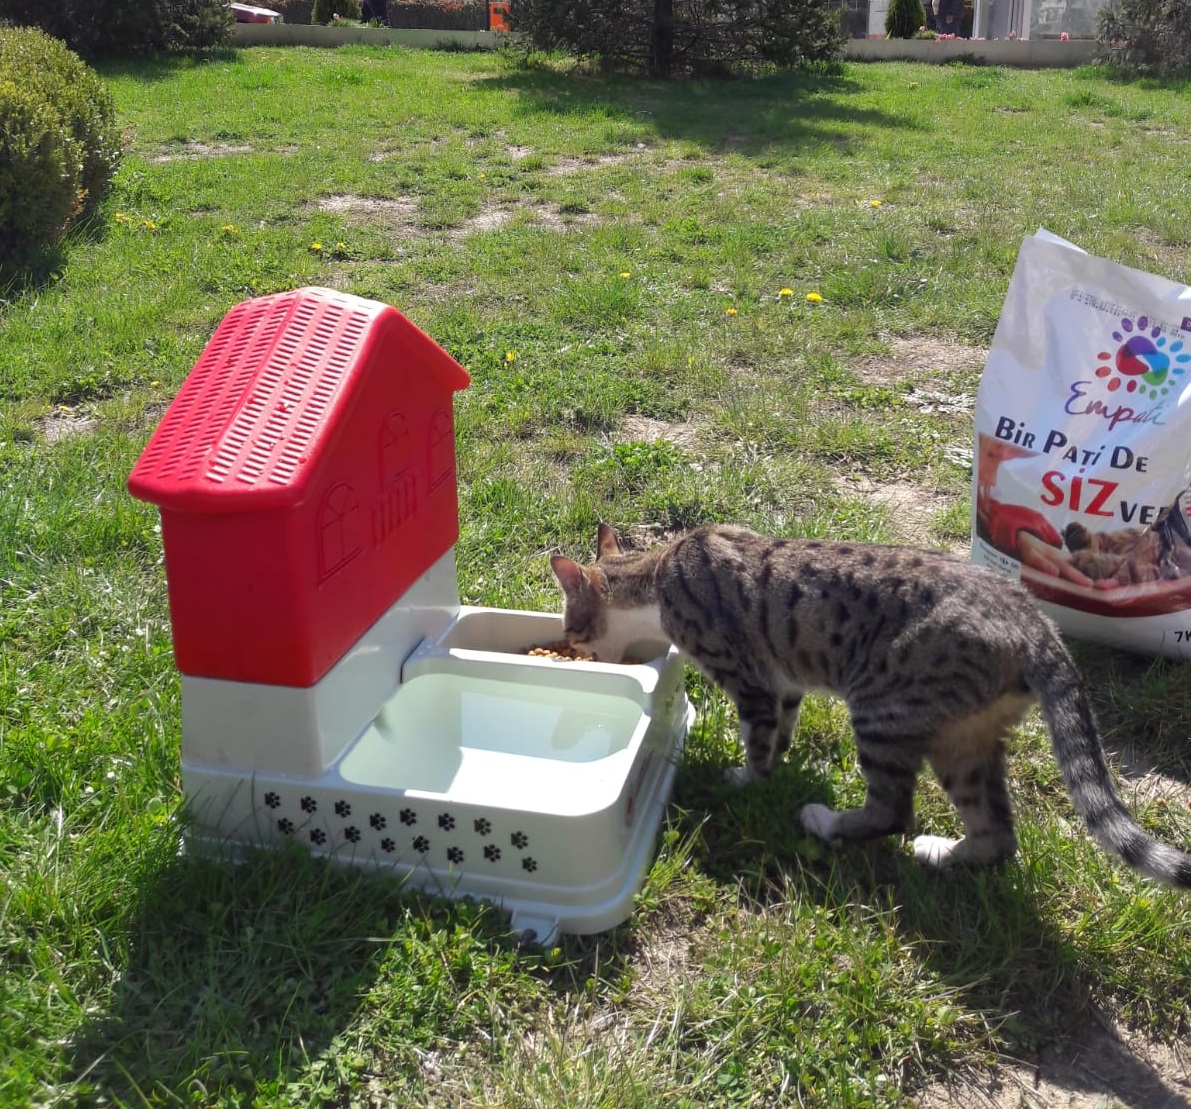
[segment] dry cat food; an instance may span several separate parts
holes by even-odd
[[[533,657],[538,657],[566,661],[598,661],[597,656],[581,651],[571,645],[565,640],[557,640],[523,649],[520,653]],[[631,656],[627,656],[620,661],[624,665],[634,665],[642,663],[643,659]]]
[[[541,657],[559,660],[580,661],[595,661],[595,656],[580,651],[573,647],[565,640],[559,640],[539,645],[532,645],[521,652],[532,657]]]

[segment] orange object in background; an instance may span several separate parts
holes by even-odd
[[[508,33],[509,29],[508,19],[510,6],[508,0],[490,0],[488,7],[489,15],[489,30],[493,32]]]

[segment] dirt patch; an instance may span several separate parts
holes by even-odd
[[[630,415],[621,424],[622,440],[628,442],[655,442],[664,440],[686,449],[691,449],[696,447],[702,427],[696,422],[690,421],[679,423],[655,419],[639,415]]]
[[[565,176],[584,171],[629,163],[640,159],[647,149],[646,144],[639,144],[634,152],[599,155],[594,155],[587,157],[562,157],[544,171],[546,175],[554,177]]]
[[[189,140],[182,140],[150,159],[153,163],[165,163],[177,160],[191,160],[203,158],[220,157],[252,153],[254,148],[249,145],[211,144]]]
[[[899,540],[915,545],[938,548],[941,542],[933,535],[932,524],[937,517],[955,504],[956,498],[949,494],[909,482],[877,482],[864,476],[845,479],[842,483],[842,490],[849,494],[862,497],[888,510]],[[943,547],[955,553],[968,553],[968,543],[953,541]]]
[[[420,202],[414,197],[383,198],[344,194],[321,197],[314,205],[317,210],[340,215],[351,223],[379,225],[390,230],[400,239],[409,240],[437,235],[452,241],[459,241],[471,235],[495,231],[506,225],[520,212],[527,212],[530,224],[551,230],[566,231],[576,226],[599,222],[595,213],[562,214],[543,205],[490,205],[459,225],[438,231],[430,231],[419,223]]]
[[[1035,1059],[1005,1059],[990,1068],[968,1069],[953,1074],[922,1092],[913,1102],[919,1109],[1191,1109],[1191,1060],[1185,1047],[1151,1043],[1111,1025],[1091,1022],[1080,1036],[1043,1049]]]
[[[93,433],[98,425],[98,421],[93,417],[69,410],[60,410],[36,422],[36,427],[42,439],[49,445]]]
[[[862,382],[873,385],[885,385],[926,374],[936,381],[956,371],[981,369],[987,357],[986,350],[965,345],[957,340],[945,340],[924,336],[894,338],[889,341],[889,353],[866,357],[854,367]]]

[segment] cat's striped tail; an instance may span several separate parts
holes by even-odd
[[[1191,854],[1163,843],[1144,831],[1126,807],[1113,783],[1092,711],[1079,671],[1054,628],[1048,627],[1049,634],[1037,634],[1027,650],[1025,679],[1038,697],[1042,715],[1050,733],[1053,749],[1074,806],[1099,844],[1138,872],[1176,888],[1191,889]]]

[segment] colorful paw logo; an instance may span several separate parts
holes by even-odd
[[[1184,344],[1181,340],[1168,343],[1160,325],[1153,325],[1147,316],[1140,316],[1135,320],[1125,317],[1121,319],[1119,329],[1112,332],[1112,338],[1120,344],[1116,352],[1100,352],[1097,356],[1102,362],[1095,371],[1097,378],[1108,378],[1106,385],[1109,392],[1115,392],[1123,386],[1128,393],[1139,393],[1153,400],[1166,396],[1176,385],[1185,372],[1185,365],[1191,362],[1191,354],[1182,353]]]

